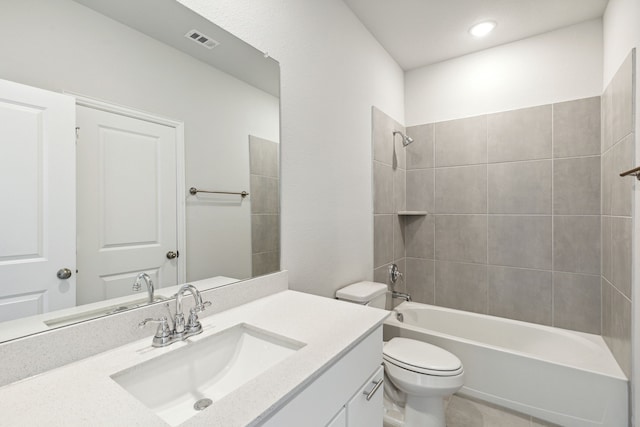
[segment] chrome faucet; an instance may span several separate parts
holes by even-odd
[[[391,290],[392,298],[396,298],[403,299],[408,302],[412,301],[411,297],[409,293],[404,293],[396,291],[393,289],[396,283],[399,278],[404,280],[403,275],[396,264],[389,265],[389,279],[391,283]]]
[[[148,294],[148,302],[153,304],[154,300],[154,286],[152,281],[150,277],[147,273],[141,272],[137,277],[132,287],[132,291],[140,291],[141,287],[141,280],[144,280],[146,283]]]
[[[174,319],[174,335],[177,337],[181,337],[184,335],[183,339],[189,336],[202,332],[202,327],[198,319],[197,313],[204,310],[206,305],[207,306],[212,304],[209,302],[203,303],[201,296],[197,288],[190,284],[185,284],[180,289],[176,295],[176,311]],[[189,318],[185,326],[185,322],[182,300],[186,291],[189,291],[193,297],[195,302],[195,307],[191,308]]]
[[[396,298],[403,299],[408,302],[410,302],[412,301],[411,297],[409,293],[405,293],[394,291],[392,291],[392,298]]]
[[[156,333],[153,338],[152,345],[155,347],[162,347],[167,346],[177,341],[181,341],[191,336],[196,335],[202,332],[202,326],[199,321],[197,313],[206,310],[204,309],[212,304],[208,301],[203,302],[201,295],[197,288],[190,284],[183,284],[175,296],[176,298],[176,309],[173,321],[173,327],[169,326],[167,317],[162,317],[158,319],[148,318],[139,323],[139,327],[143,327],[148,323],[159,323]],[[189,317],[186,323],[183,311],[183,297],[186,292],[190,292],[194,299],[195,303],[194,307],[190,309]]]

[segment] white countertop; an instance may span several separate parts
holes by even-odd
[[[164,348],[153,348],[150,343],[155,327],[150,327],[148,337],[97,355],[0,388],[0,399],[3,409],[0,425],[17,426],[166,426],[165,422],[111,379],[111,375],[155,357],[175,350],[239,323],[247,323],[307,344],[288,358],[242,386],[185,422],[182,426],[218,426],[222,427],[253,426],[280,408],[295,394],[303,389],[370,332],[382,324],[388,312],[293,291],[284,291],[202,319],[204,330],[202,334]]]

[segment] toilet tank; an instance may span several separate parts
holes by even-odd
[[[360,281],[347,286],[337,291],[336,296],[337,299],[378,308],[385,309],[387,292],[388,289],[386,284],[366,281]]]

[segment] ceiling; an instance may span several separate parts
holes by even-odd
[[[236,37],[174,0],[108,0],[75,0],[75,1],[181,51],[274,96],[279,98],[279,64],[247,43]],[[221,43],[211,51],[189,40],[184,36],[188,31],[195,29]]]
[[[608,0],[344,0],[366,27],[405,71],[518,40],[603,16]],[[474,24],[486,20],[497,21],[497,28],[483,39],[476,39],[468,33],[469,28]]]

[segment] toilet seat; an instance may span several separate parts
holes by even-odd
[[[463,371],[462,363],[455,355],[439,347],[423,342],[406,338],[396,337],[385,343],[383,350],[383,359],[387,362],[397,366],[420,374],[444,377],[460,375]]]

